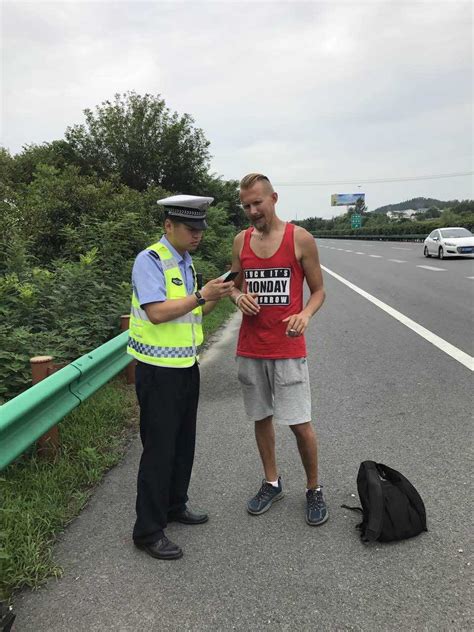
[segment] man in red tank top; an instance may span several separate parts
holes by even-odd
[[[251,226],[234,239],[232,270],[239,271],[231,297],[243,315],[237,347],[238,373],[248,419],[255,422],[255,434],[265,476],[260,489],[247,503],[247,512],[256,515],[266,512],[273,503],[284,495],[276,464],[274,422],[290,427],[295,437],[307,478],[306,497],[306,522],[313,526],[323,524],[328,518],[328,511],[318,479],[317,440],[311,421],[311,397],[304,334],[311,318],[323,304],[325,296],[318,254],[314,238],[303,228],[285,222],[277,217],[275,207],[278,197],[267,177],[253,172],[240,181],[240,199]],[[305,278],[311,293],[309,300],[303,306],[303,286]]]

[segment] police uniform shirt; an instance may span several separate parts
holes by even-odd
[[[144,250],[137,255],[132,271],[132,283],[135,294],[141,306],[155,302],[162,302],[167,299],[165,278],[161,261],[158,257],[151,255],[149,250]],[[178,263],[181,274],[186,286],[187,294],[190,295],[194,290],[194,279],[191,265],[193,260],[187,251],[182,255],[176,251],[164,235],[160,240],[170,251]]]

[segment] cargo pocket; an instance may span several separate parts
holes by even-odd
[[[279,387],[284,387],[302,383],[305,381],[306,375],[306,359],[304,358],[287,361],[281,361],[276,363],[275,370],[275,385]]]
[[[243,386],[252,386],[256,385],[256,374],[252,363],[244,363],[240,362],[238,365],[238,370],[237,374],[238,380]]]

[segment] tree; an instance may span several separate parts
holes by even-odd
[[[219,177],[211,175],[206,178],[202,188],[197,190],[197,194],[201,195],[214,197],[213,205],[221,207],[226,211],[228,219],[237,229],[242,229],[248,225],[244,212],[240,203],[239,194],[239,182],[236,180],[230,180],[226,181]]]
[[[15,271],[25,260],[27,248],[27,240],[22,238],[22,229],[23,217],[21,209],[19,207],[18,196],[13,183],[14,160],[10,155],[8,151],[0,147],[0,224],[1,228],[0,233],[0,275]]]
[[[122,183],[141,192],[152,184],[177,193],[195,192],[201,187],[209,166],[208,142],[202,130],[194,127],[194,121],[189,114],[180,115],[176,112],[170,112],[160,95],[139,95],[134,92],[128,92],[121,95],[117,93],[113,101],[105,101],[93,111],[89,109],[84,110],[86,120],[84,124],[68,127],[65,136],[79,160],[84,173],[91,170],[103,178],[119,177]]]
[[[94,247],[98,247],[100,263],[115,268],[117,261],[127,261],[154,239],[153,235],[159,230],[162,223],[162,214],[155,200],[168,196],[169,192],[151,187],[145,192],[139,192],[118,182],[104,181],[94,176],[80,175],[78,167],[68,166],[61,171],[49,165],[41,164],[37,168],[33,180],[17,198],[23,234],[31,240],[31,248],[41,265],[48,265],[52,260],[62,258],[75,261],[80,255]]]
[[[353,209],[353,213],[363,215],[367,210],[364,199],[362,198],[358,198]]]
[[[0,146],[0,194],[3,199],[5,189],[12,185],[12,180],[14,165],[14,160],[8,151],[4,148]]]
[[[441,217],[441,212],[438,208],[434,207],[432,207],[423,213],[418,213],[417,216],[417,220],[432,219]]]
[[[390,224],[390,220],[386,214],[372,212],[366,215],[366,219],[364,223],[364,228],[384,227]]]
[[[456,205],[451,208],[452,211],[457,214],[470,214],[474,213],[474,200],[465,199],[461,201]]]
[[[13,159],[12,177],[16,183],[29,184],[33,181],[35,173],[39,165],[47,165],[63,171],[68,165],[76,165],[78,160],[71,146],[65,140],[56,140],[49,143],[43,143],[39,145],[32,144],[24,146],[21,152],[15,155]]]

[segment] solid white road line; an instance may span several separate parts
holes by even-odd
[[[446,269],[439,268],[425,265],[418,265],[415,267],[417,267],[433,271],[446,271]]]
[[[412,250],[411,248],[399,247],[392,247],[392,249],[405,250],[411,251]]]
[[[407,261],[403,260],[393,259],[389,259],[389,261],[399,263],[404,263]]]
[[[378,255],[376,255],[370,254],[369,257],[376,258],[382,258],[382,256]]]
[[[406,316],[344,278],[326,267],[321,265],[322,269],[348,287],[368,300],[416,333],[442,351],[472,371],[474,370],[474,358]]]

